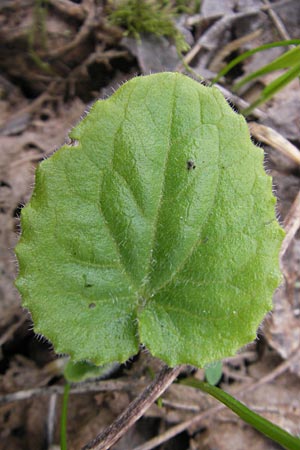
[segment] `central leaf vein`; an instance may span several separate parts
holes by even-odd
[[[152,255],[157,237],[158,228],[161,208],[163,203],[163,198],[165,190],[166,175],[168,164],[169,159],[172,146],[172,130],[173,126],[174,116],[176,105],[176,97],[175,93],[176,89],[176,79],[174,79],[173,91],[171,96],[172,100],[172,105],[169,120],[169,134],[168,136],[169,140],[165,158],[164,163],[162,179],[161,190],[158,203],[157,211],[153,226],[152,244],[150,247],[150,254],[148,268],[146,272],[150,277],[152,263],[153,263]]]

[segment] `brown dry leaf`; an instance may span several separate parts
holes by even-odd
[[[272,315],[267,321],[264,329],[266,338],[268,342],[280,355],[284,359],[288,359],[297,350],[299,354],[299,359],[292,359],[290,369],[300,377],[300,352],[299,348],[300,338],[300,291],[299,287],[300,275],[300,240],[294,240],[287,251],[285,259],[287,265],[288,264],[291,276],[290,280],[287,280],[287,284],[276,291],[274,298],[274,307]]]
[[[210,18],[219,15],[224,15],[232,13],[234,9],[235,5],[235,1],[233,0],[224,0],[221,2],[217,0],[203,0],[201,3],[201,14],[206,18]]]
[[[17,450],[35,450],[42,449],[45,441],[45,428],[48,406],[48,397],[41,397],[37,399],[7,404],[0,408],[0,446],[0,450],[5,450],[13,448],[15,442]],[[18,391],[33,387],[44,386],[48,383],[50,377],[31,360],[20,355],[17,355],[10,360],[10,366],[4,375],[0,379],[0,390],[2,394]]]
[[[273,302],[274,306],[272,314],[266,320],[264,326],[264,331],[267,341],[278,353],[282,358],[287,359],[299,348],[300,336],[300,242],[298,237],[299,233],[292,238],[282,259],[282,268],[285,279],[280,287],[275,293]],[[294,203],[300,190],[300,179],[298,175],[299,169],[297,165],[287,164],[286,159],[282,152],[268,150],[266,158],[267,167],[273,177],[276,195],[278,199],[277,210],[281,224],[290,216],[290,211],[294,210]],[[291,370],[300,376],[300,364],[294,357],[291,363]],[[299,217],[294,217],[295,225]],[[276,96],[273,101],[276,102]]]
[[[0,297],[1,314],[0,319],[0,331],[1,335],[7,331],[8,327],[17,322],[20,318],[22,312],[19,306],[20,302],[16,289],[14,289],[13,284],[17,269],[13,250],[18,238],[18,221],[19,209],[29,200],[34,181],[34,173],[36,164],[54,151],[53,150],[64,142],[68,129],[78,121],[84,110],[84,104],[78,99],[58,111],[58,118],[53,110],[47,121],[35,120],[31,130],[26,132],[19,136],[4,136],[0,137],[1,152],[0,157],[0,250],[1,254],[0,265],[1,280]],[[44,117],[43,109],[39,115]]]
[[[230,417],[224,418],[224,423],[219,420],[215,420],[210,427],[203,432],[195,435],[191,440],[190,450],[210,450],[214,449],[223,450],[243,450],[247,449],[264,450],[278,450],[278,445],[264,437],[241,421],[232,416]]]
[[[277,1],[268,2],[272,8],[273,14],[275,14],[279,20],[281,20],[283,29],[290,39],[295,39],[299,37],[299,22],[300,4],[298,0],[290,0],[286,2]],[[286,51],[286,47],[279,47],[256,53],[243,62],[243,76],[249,75],[263,66],[269,63]],[[283,40],[283,36],[280,36],[280,32],[271,17],[272,12],[265,11],[260,16],[261,22],[260,26],[263,31],[263,36],[251,43],[251,48],[257,47],[263,44]],[[244,33],[244,23],[241,22],[237,24],[236,32],[237,36]],[[285,121],[289,116],[285,117],[279,112],[277,118],[279,126],[281,120]],[[256,9],[267,5],[267,3],[259,1],[256,5]],[[283,133],[285,137],[289,138],[288,134]],[[249,3],[247,2],[240,2],[238,3]],[[249,50],[249,47],[243,50]],[[266,80],[269,78],[261,78]],[[272,74],[267,76],[272,76]],[[284,94],[282,98],[284,99]]]
[[[295,435],[299,435],[300,431],[300,405],[299,388],[300,382],[298,376],[288,372],[282,375],[270,383],[259,386],[254,390],[244,395],[242,400],[248,406],[264,416],[271,421]],[[274,366],[274,355],[270,354],[269,356],[263,358],[260,363],[251,366],[250,371],[253,378],[259,379],[270,372],[270,367]]]
[[[246,449],[265,450],[278,449],[278,445],[274,443],[245,423],[229,410],[225,409],[219,413],[205,420],[198,428],[198,434],[196,429],[192,429],[191,449],[198,450],[210,450],[215,448],[219,450],[242,450]],[[260,386],[250,392],[245,392],[241,398],[243,403],[256,412],[264,417],[295,435],[299,434],[300,428],[299,424],[300,412],[299,385],[299,379],[295,376],[291,374],[285,374],[271,383]],[[276,356],[270,354],[263,357],[260,362],[250,366],[249,370],[251,377],[259,379],[269,373],[271,368],[276,366]],[[242,388],[235,383],[230,390],[231,394],[236,397],[235,390]]]
[[[116,417],[115,415],[111,413],[108,407],[110,399],[110,395],[103,394],[103,401],[98,405],[93,394],[86,394],[84,395],[71,395],[69,399],[68,416],[68,424],[67,431],[69,447],[73,450],[80,450],[84,444],[93,438],[103,429],[111,423]],[[59,433],[57,433],[56,442],[59,440]],[[60,406],[58,406],[58,411],[60,411]]]
[[[173,71],[180,62],[178,54],[174,45],[166,38],[162,36],[157,36],[151,34],[147,35],[143,35],[140,37],[140,41],[129,37],[123,38],[122,43],[137,59],[141,69],[144,74],[148,74],[152,72],[169,71]]]
[[[264,109],[267,114],[267,118],[262,122],[271,127],[291,141],[299,141],[300,119],[300,86],[299,79],[296,78],[283,89],[276,94],[265,106]],[[266,86],[281,74],[277,72],[275,73],[269,74],[263,77],[263,82]]]

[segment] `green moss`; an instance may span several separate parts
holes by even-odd
[[[112,23],[125,29],[125,34],[130,35],[139,40],[140,34],[147,33],[151,33],[160,36],[165,36],[174,40],[177,49],[180,53],[188,50],[189,46],[184,37],[176,27],[174,21],[178,13],[187,11],[193,2],[185,0],[174,1],[144,0],[112,0],[110,4],[109,19]]]

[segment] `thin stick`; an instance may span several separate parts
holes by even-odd
[[[18,321],[14,324],[10,326],[9,327],[6,331],[0,338],[0,347],[10,339],[11,339],[16,330],[22,326],[23,324],[27,319],[26,315],[22,315]]]
[[[276,12],[272,10],[273,5],[270,4],[269,0],[262,0],[264,4],[268,7],[267,12],[269,16],[276,28],[279,34],[279,35],[282,39],[289,40],[291,39],[289,34],[283,22]],[[293,48],[295,46],[289,46],[289,48]]]
[[[160,397],[175,379],[182,369],[182,366],[177,366],[174,368],[170,368],[165,365],[156,378],[127,408],[116,420],[116,421],[102,432],[94,439],[84,446],[82,450],[107,450],[119,440],[127,431],[144,413],[158,397]]]
[[[286,252],[300,227],[300,191],[299,191],[291,207],[287,217],[286,217],[284,225],[285,225],[286,235],[283,241],[280,252],[280,258],[281,270],[285,276],[287,280],[289,279],[288,272],[283,262],[283,259]]]
[[[281,152],[281,153],[295,164],[300,165],[300,153],[299,149],[290,142],[279,133],[271,128],[267,126],[253,122],[249,122],[248,125],[251,133],[254,137],[262,142],[267,144]]]
[[[62,13],[72,17],[79,20],[84,20],[87,14],[82,5],[78,4],[78,5],[74,2],[70,0],[48,0],[49,5],[50,4],[56,9]]]
[[[49,405],[47,421],[47,448],[51,448],[52,444],[53,444],[54,428],[56,412],[57,396],[57,394],[52,394],[50,397],[49,401]]]
[[[209,65],[208,69],[213,72],[218,72],[224,67],[226,63],[224,63],[225,59],[230,56],[230,54],[239,49],[245,44],[255,39],[263,33],[261,28],[234,40],[230,42],[218,51],[216,55],[213,58]]]
[[[251,105],[250,104],[250,103],[244,100],[221,85],[219,84],[215,84],[214,86],[218,88],[223,94],[223,95],[231,101],[241,109],[244,109]],[[259,119],[266,119],[267,116],[268,115],[258,108],[254,108],[251,113],[253,115]]]
[[[58,58],[71,51],[75,48],[78,48],[81,43],[88,37],[92,30],[95,25],[96,21],[97,14],[98,14],[98,18],[101,17],[100,12],[97,8],[93,0],[86,0],[87,15],[84,22],[81,27],[79,31],[74,38],[74,39],[69,42],[65,45],[61,47],[55,48],[49,51],[44,55],[49,58],[54,59]]]
[[[133,450],[151,450],[157,447],[161,444],[167,441],[176,436],[184,431],[188,428],[194,425],[197,425],[209,416],[214,415],[226,407],[222,404],[218,404],[216,407],[212,407],[201,413],[196,415],[192,418],[170,428],[165,432],[160,435],[153,438],[149,440],[145,443],[139,446],[134,448]]]
[[[26,390],[22,390],[12,393],[0,396],[0,406],[9,403],[30,399],[39,396],[50,396],[56,394],[62,395],[64,391],[64,386],[55,385],[48,387],[40,387]],[[124,391],[128,391],[132,389],[132,385],[125,381],[114,380],[112,381],[104,381],[100,380],[102,381],[91,383],[85,383],[77,385],[71,387],[71,394],[80,394],[90,392],[97,392],[118,391],[122,390]],[[135,383],[135,387],[136,385],[139,383]]]

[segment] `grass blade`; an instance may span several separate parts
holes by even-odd
[[[297,66],[300,60],[300,46],[290,50],[273,61],[254,72],[248,75],[243,78],[239,82],[234,85],[233,91],[235,92],[242,86],[248,82],[260,76],[271,72],[277,70],[285,69]]]
[[[300,75],[300,62],[294,67],[289,70],[274,80],[267,86],[263,90],[260,95],[258,99],[253,102],[249,107],[242,111],[245,116],[249,114],[256,107],[268,100],[273,96],[280,90],[282,89],[294,79]]]
[[[181,381],[181,383],[190,386],[197,388],[211,395],[229,408],[247,423],[257,430],[259,431],[269,438],[283,446],[285,449],[292,450],[300,450],[300,439],[292,435],[283,429],[264,418],[251,410],[242,403],[224,391],[207,383],[193,379],[186,379]]]
[[[264,51],[269,49],[272,48],[284,46],[294,45],[298,45],[300,44],[300,40],[298,39],[294,39],[292,40],[287,40],[268,43],[245,52],[241,55],[238,56],[228,63],[217,75],[212,81],[212,83],[215,83],[219,81],[221,77],[225,75],[233,68],[238,64],[247,58],[258,52]]]
[[[65,385],[64,390],[62,407],[61,416],[61,425],[60,436],[61,450],[67,450],[67,413],[68,403],[70,388],[70,384],[67,382]]]

